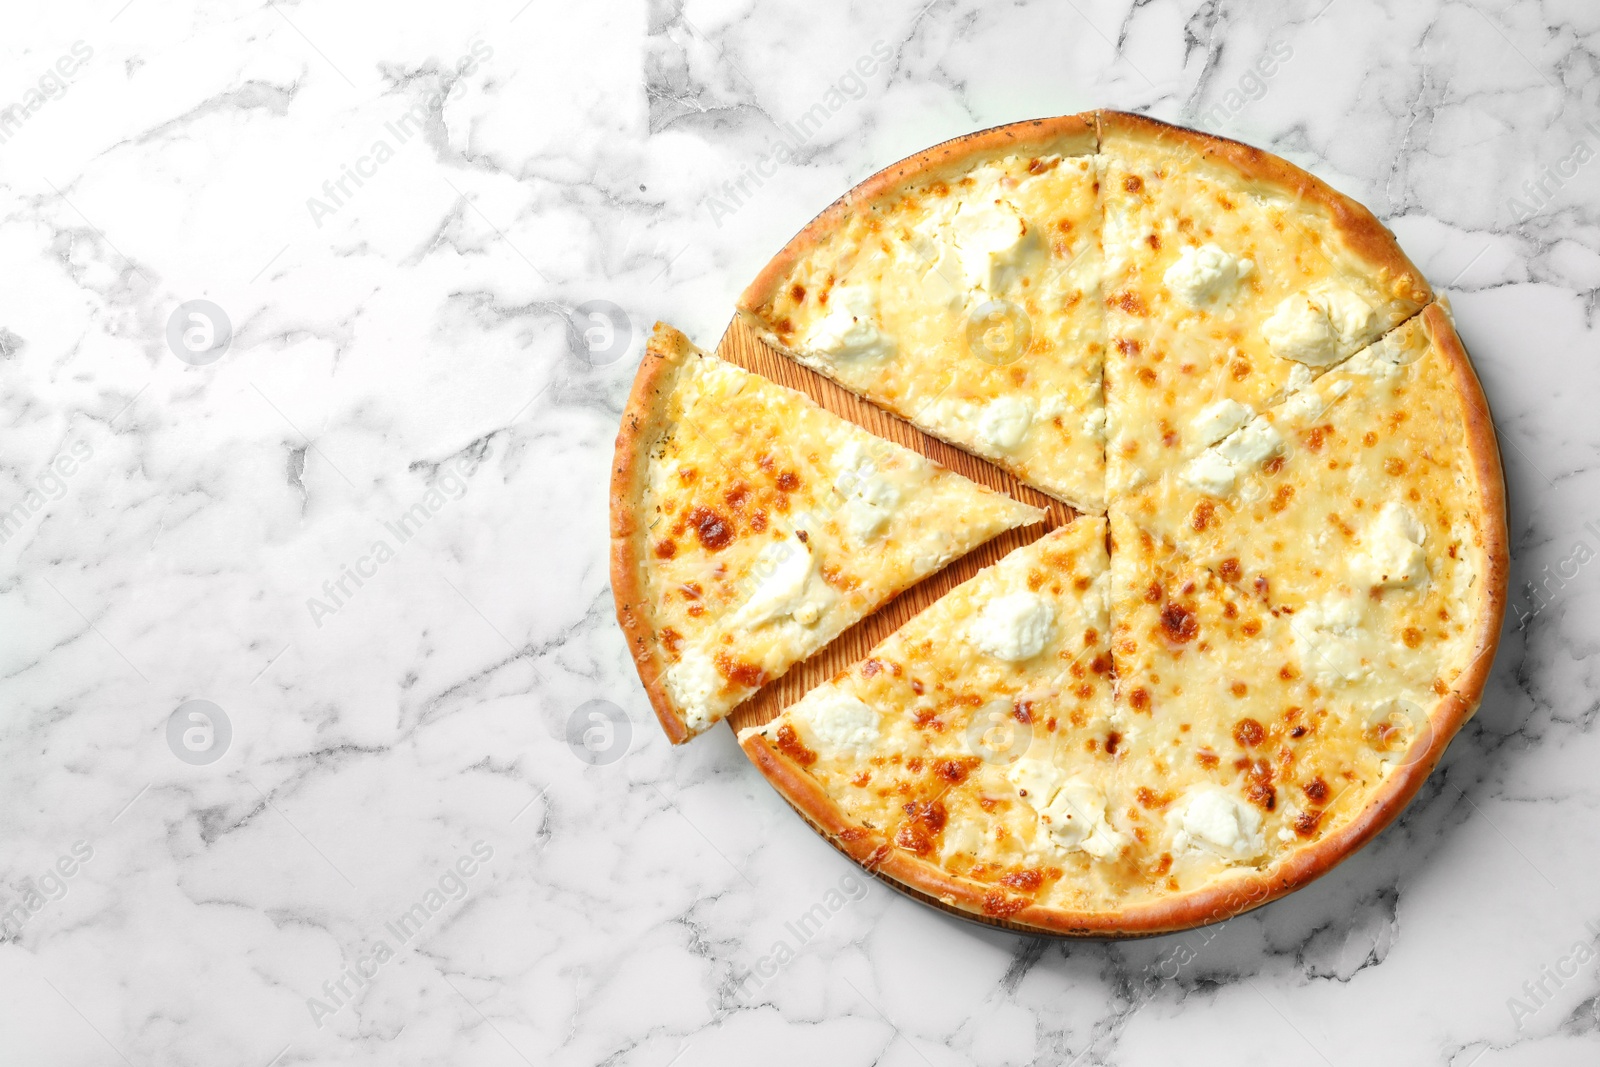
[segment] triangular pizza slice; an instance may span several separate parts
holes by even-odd
[[[927,150],[869,178],[821,214],[773,259],[740,299],[741,314],[768,343],[935,436],[991,460],[1029,484],[1087,511],[1104,509],[1101,377],[1104,343],[1093,117],[1069,116],[986,130]]]
[[[1381,336],[1432,299],[1428,286],[1388,232],[1366,209],[1290,163],[1258,149],[1130,114],[1102,112],[1099,156],[1108,351],[1105,368],[1108,496],[1116,497],[1187,463],[1231,429]]]
[[[802,698],[770,723],[741,732],[741,744],[779,790],[855,859],[911,888],[968,912],[1050,926],[1113,908],[1130,890],[1126,858],[1133,846],[1115,782],[1120,737],[1110,719],[1112,684],[1108,641],[1106,520],[1082,515],[1075,522],[1009,554],[921,612],[856,665]]]
[[[1044,513],[970,481],[821,408],[807,397],[696,349],[680,332],[659,324],[651,338],[617,440],[612,486],[612,585],[618,613],[651,702],[672,741],[681,742],[725,717],[737,704],[916,582],[1006,530],[1044,520]]]
[[[1292,617],[1185,557],[1177,547],[1142,530],[1114,505],[1111,513],[1113,657],[1118,682],[1114,721],[1123,736],[1118,776],[1134,802],[1125,813],[1149,887],[1165,893],[1181,926],[1222,918],[1262,902],[1331,864],[1382,826],[1420,781],[1436,754],[1433,731],[1448,724],[1425,716],[1428,688],[1385,677],[1363,687],[1322,685],[1321,650],[1303,641]]]

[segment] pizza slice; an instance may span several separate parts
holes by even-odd
[[[1117,497],[1192,461],[1232,429],[1381,336],[1432,299],[1429,288],[1387,231],[1366,209],[1286,161],[1254,148],[1126,113],[1100,113],[1100,156],[1108,352],[1105,367],[1108,496]]]
[[[982,486],[837,417],[799,393],[697,350],[680,332],[659,324],[652,336],[618,435],[612,485],[612,582],[618,613],[646,690],[669,737],[679,743],[725,717],[737,704],[906,588],[1006,530],[1044,520],[1044,513]]]
[[[1137,848],[1122,814],[1126,806],[1116,772],[1121,739],[1113,724],[1108,636],[1106,520],[1080,515],[1073,523],[1011,553],[921,612],[859,663],[798,701],[770,723],[741,732],[741,745],[780,791],[854,858],[910,887],[967,912],[1048,926],[1089,922],[1125,897],[1138,870],[1126,860]]]
[[[1189,557],[1242,590],[1258,592],[1290,620],[1304,670],[1331,690],[1378,677],[1426,708],[1477,677],[1505,606],[1496,599],[1508,565],[1500,463],[1483,394],[1444,307],[1436,304],[1242,427],[1207,452],[1225,451],[1241,435],[1268,442],[1266,461],[1230,467],[1214,481],[1190,473],[1208,454],[1118,504],[1141,527],[1178,544]]]
[[[1177,547],[1146,532],[1114,506],[1111,515],[1113,656],[1118,684],[1114,722],[1121,733],[1119,775],[1135,798],[1125,815],[1149,893],[1165,895],[1164,916],[1176,926],[1225,918],[1273,897],[1329,867],[1380,829],[1418,786],[1436,754],[1434,729],[1454,731],[1446,716],[1432,721],[1417,709],[1430,690],[1395,680],[1364,688],[1327,687],[1320,682],[1319,650],[1304,643],[1292,616],[1186,558]]]
[[[933,435],[991,460],[1020,479],[1081,509],[1104,511],[1101,376],[1104,348],[1094,127],[1089,116],[1069,116],[996,128],[936,146],[874,175],[821,214],[773,259],[741,297],[740,312],[766,342]]]

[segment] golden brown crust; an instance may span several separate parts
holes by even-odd
[[[1225,163],[1246,180],[1271,187],[1327,212],[1346,249],[1387,282],[1390,296],[1420,306],[1434,299],[1429,285],[1399,246],[1393,235],[1368,209],[1287,160],[1249,145],[1136,114],[1110,110],[1095,112],[1100,141],[1111,135],[1188,152],[1210,161]]]
[[[1457,394],[1462,400],[1462,414],[1478,497],[1478,523],[1485,563],[1484,602],[1480,605],[1479,628],[1470,662],[1453,686],[1453,692],[1462,694],[1465,706],[1460,719],[1449,730],[1450,735],[1476,711],[1497,649],[1508,598],[1509,572],[1509,541],[1506,512],[1506,493],[1502,464],[1492,417],[1482,386],[1444,305],[1434,302],[1422,311],[1423,323],[1454,378]]]
[[[826,208],[769,261],[738,300],[738,310],[761,333],[769,328],[759,317],[797,263],[814,250],[822,240],[856,212],[873,210],[873,205],[910,182],[933,178],[943,170],[967,167],[984,158],[1013,154],[1020,150],[1053,150],[1072,155],[1088,154],[1098,146],[1093,112],[1013,123],[957,137],[914,154],[870,176]]]
[[[677,374],[695,350],[686,335],[659,321],[650,339],[626,405],[615,445],[610,498],[611,534],[611,583],[618,619],[651,704],[672,744],[682,744],[690,735],[681,714],[672,706],[664,686],[666,663],[653,620],[644,578],[645,526],[637,504],[642,500],[650,449],[665,427],[667,398],[671,395]]]

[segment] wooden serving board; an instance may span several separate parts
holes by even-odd
[[[1048,511],[1046,523],[1006,532],[901,594],[879,611],[860,622],[815,655],[790,669],[783,677],[763,688],[733,711],[727,720],[735,731],[768,722],[812,689],[865,658],[870,650],[951,589],[1014,550],[1071,521],[1078,514],[1070,506],[1026,485],[995,465],[929,435],[851,393],[829,379],[772,349],[737,317],[730,324],[715,352],[719,357],[808,396],[825,409],[881,437],[908,448],[976,482]]]

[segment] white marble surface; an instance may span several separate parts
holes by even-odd
[[[796,4],[462,0],[448,4],[107,2],[6,6],[0,100],[19,105],[0,145],[1,509],[13,509],[0,551],[0,1060],[7,1064],[960,1064],[1086,1063],[1594,1064],[1600,1044],[1600,805],[1595,552],[1599,551],[1600,11],[1591,0],[977,3],[972,0]],[[612,617],[604,554],[607,460],[644,328],[659,316],[714,344],[744,281],[807,218],[849,184],[913,149],[990,124],[1099,105],[1141,109],[1250,140],[1299,161],[1375,208],[1454,306],[1498,418],[1511,488],[1515,587],[1552,577],[1542,610],[1520,593],[1485,703],[1414,807],[1369,849],[1302,893],[1221,928],[1130,944],[1050,944],[969,927],[865,883],[794,818],[721,732],[673,752],[654,726]],[[177,305],[198,298],[221,306],[236,331],[224,356],[202,367],[179,361],[164,336]],[[233,729],[221,758],[196,766],[168,748],[168,717],[191,698],[215,702]],[[632,720],[622,758],[590,767],[567,745],[568,720],[589,700],[612,701]],[[579,356],[566,314],[588,300],[614,301],[632,320],[631,344],[600,367]],[[791,162],[769,162],[780,127],[810,112],[822,120]],[[829,919],[803,943],[784,926],[821,901]],[[385,527],[420,503],[409,540]],[[404,940],[386,925],[421,904]]]

